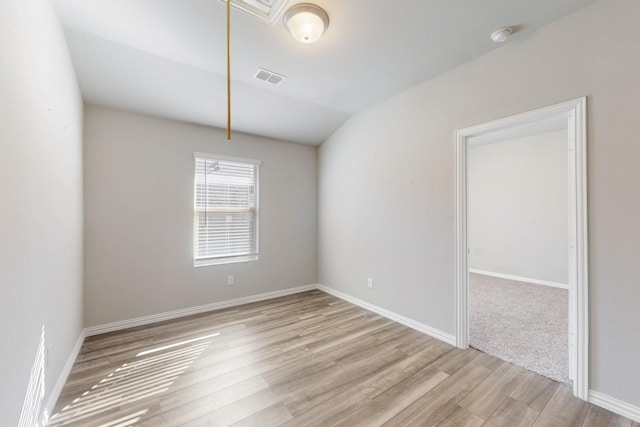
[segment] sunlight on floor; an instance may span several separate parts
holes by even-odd
[[[63,426],[77,423],[83,419],[90,417],[94,420],[100,419],[104,421],[99,427],[123,427],[130,426],[138,421],[150,408],[132,408],[135,412],[125,417],[121,417],[115,420],[110,419],[110,412],[116,412],[121,405],[125,403],[130,404],[167,391],[170,387],[179,377],[202,353],[212,343],[208,339],[221,335],[216,333],[139,352],[131,362],[124,363],[99,381],[50,418],[48,426]],[[148,355],[158,353],[152,356]]]
[[[173,344],[160,347],[154,349],[148,350],[141,352],[136,355],[138,357],[167,349],[172,348],[191,343],[218,336],[221,334],[216,333],[214,334],[208,335],[201,337],[192,339]]]

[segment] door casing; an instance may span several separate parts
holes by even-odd
[[[573,382],[573,394],[584,401],[588,399],[589,322],[588,317],[587,175],[586,148],[586,119],[587,97],[582,97],[568,101],[458,130],[456,134],[456,313],[456,343],[459,348],[466,349],[469,345],[468,288],[468,258],[467,199],[468,193],[467,170],[467,153],[470,137],[477,136],[550,118],[565,116],[568,122],[569,229],[569,375]]]

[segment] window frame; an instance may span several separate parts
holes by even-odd
[[[194,267],[210,266],[253,261],[259,260],[259,199],[260,169],[261,161],[254,159],[221,155],[211,153],[197,152],[193,152],[193,176],[194,180],[193,185],[193,237],[192,254]],[[199,159],[218,161],[226,161],[255,166],[254,184],[255,188],[255,208],[245,208],[254,210],[255,224],[254,249],[254,253],[224,256],[219,257],[197,258],[198,253],[199,231],[199,209],[196,204],[197,202],[197,182],[198,178],[197,165]],[[232,212],[242,208],[233,207],[228,210]]]

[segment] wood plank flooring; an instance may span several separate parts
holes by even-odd
[[[136,426],[368,426],[611,426],[640,427],[639,424],[574,398],[566,386],[472,349],[461,350],[319,291],[310,292],[87,338],[50,419],[49,426],[117,427]]]

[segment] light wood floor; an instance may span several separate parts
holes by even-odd
[[[639,427],[636,423],[574,398],[567,387],[472,349],[463,351],[319,291],[312,291],[277,299],[88,338],[84,344],[50,420],[50,426],[229,426],[434,426],[616,426]]]

